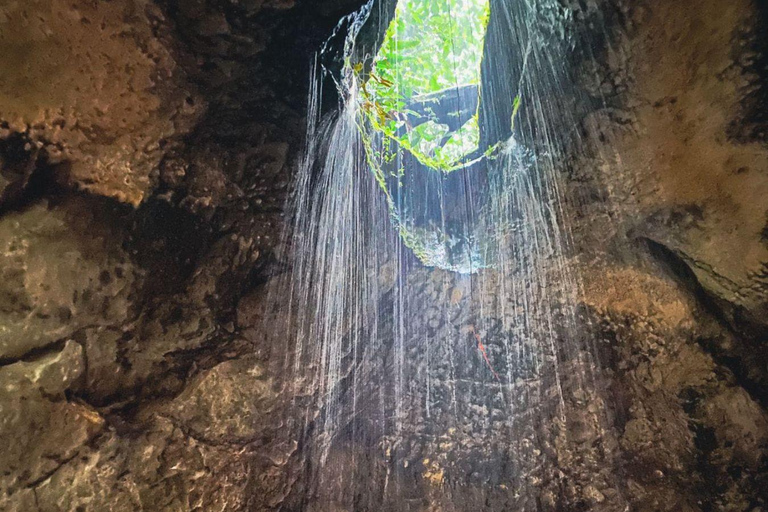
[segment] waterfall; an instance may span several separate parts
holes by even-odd
[[[290,207],[292,225],[287,238],[291,270],[272,297],[289,292],[290,335],[296,342],[285,368],[295,397],[305,397],[303,454],[308,469],[302,508],[310,510],[539,510],[563,488],[569,476],[549,471],[561,461],[578,458],[600,478],[615,478],[612,462],[617,445],[611,435],[588,326],[580,322],[576,306],[579,289],[562,180],[566,141],[576,126],[575,88],[561,60],[575,45],[569,11],[554,0],[495,0],[490,2],[480,81],[473,90],[481,98],[468,108],[459,94],[454,108],[476,114],[480,131],[476,151],[463,153],[451,169],[430,169],[420,157],[375,130],[366,80],[373,80],[353,60],[355,39],[377,3],[372,1],[345,25],[353,27],[345,38],[345,68],[330,81],[320,63],[313,68],[309,108],[308,141]],[[343,101],[333,116],[321,116],[324,83],[336,84]],[[621,496],[613,496],[606,510],[624,510]],[[457,10],[471,0],[443,0]],[[582,443],[590,435],[602,439],[598,446]]]

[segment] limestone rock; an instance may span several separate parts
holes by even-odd
[[[759,136],[748,139],[731,137],[732,127],[745,124],[749,114],[749,100],[760,78],[736,56],[741,51],[751,55],[750,42],[759,36],[760,25],[754,23],[754,3],[744,0],[727,4],[688,2],[656,6],[647,10],[628,43],[632,55],[626,60],[611,60],[612,72],[632,76],[632,87],[622,96],[630,107],[631,130],[614,130],[610,142],[624,164],[615,163],[615,172],[602,178],[612,186],[616,204],[638,208],[629,218],[634,235],[650,238],[677,254],[695,275],[702,287],[715,299],[734,327],[750,336],[768,328],[768,279],[768,247],[765,236],[768,207],[764,198],[768,187],[768,177],[760,170],[768,167],[768,152]]]
[[[267,269],[281,272],[279,237],[284,203],[301,146],[309,54],[357,0],[232,0],[68,2],[63,0],[11,0],[0,5],[0,368],[0,509],[19,512],[304,510],[311,496],[307,479],[308,430],[323,417],[310,382],[286,382],[285,362],[292,357],[285,289],[274,290],[267,305]],[[371,510],[382,510],[381,488],[396,494],[394,510],[547,510],[678,512],[761,510],[767,507],[768,420],[765,409],[766,371],[766,151],[760,99],[766,80],[759,43],[764,14],[757,2],[600,0],[557,4],[579,17],[601,13],[590,60],[574,70],[592,103],[561,169],[574,242],[575,305],[592,351],[564,356],[556,384],[549,353],[534,361],[535,340],[522,340],[512,365],[495,337],[514,337],[528,318],[508,297],[478,293],[484,282],[502,278],[490,270],[476,281],[416,267],[409,273],[405,324],[403,362],[412,375],[430,375],[429,390],[406,382],[402,389],[414,406],[396,440],[380,435],[394,404],[367,398],[387,395],[393,383],[380,379],[392,361],[390,338],[364,346],[382,356],[358,394],[358,417],[347,418],[330,450],[337,479],[354,474]],[[392,289],[402,267],[385,262],[379,275],[382,332],[388,332]],[[512,378],[508,404],[478,350],[477,333],[497,371]],[[487,313],[507,303],[505,318],[490,318],[471,310],[472,301]],[[564,330],[545,334],[556,348],[571,341]],[[586,371],[599,377],[600,389],[579,383]],[[318,496],[342,507],[331,487],[319,489]],[[425,334],[457,343],[424,343]],[[348,445],[347,435],[366,439]],[[505,479],[492,477],[503,466]]]
[[[273,379],[267,375],[264,367],[252,356],[240,359],[221,363],[188,385],[184,392],[173,402],[173,416],[193,437],[211,442],[250,443],[269,436],[275,427],[274,416],[279,399]]]
[[[19,358],[28,352],[69,336],[86,325],[107,325],[127,317],[128,299],[137,276],[129,259],[120,246],[121,236],[119,229],[113,229],[91,209],[93,203],[76,199],[55,205],[36,204],[22,211],[7,214],[0,218],[0,359]]]
[[[85,444],[104,428],[104,420],[96,411],[83,404],[69,402],[63,393],[81,376],[84,369],[83,347],[69,340],[60,351],[29,362],[19,362],[0,368],[0,438],[5,446],[0,455],[0,467],[4,468],[0,481],[0,492],[9,495],[40,482],[57,471],[62,464],[78,455]]]
[[[31,149],[38,148],[51,164],[60,164],[61,179],[86,190],[135,205],[142,201],[153,185],[153,174],[169,143],[190,130],[199,112],[199,97],[187,83],[170,50],[159,35],[164,20],[161,12],[144,0],[122,0],[104,3],[73,3],[62,0],[7,1],[0,8],[0,51],[4,55],[0,69],[0,139],[23,133]]]

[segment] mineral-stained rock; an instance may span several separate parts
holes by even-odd
[[[245,492],[246,488],[271,489],[285,478],[284,465],[296,444],[280,445],[266,442],[283,438],[275,408],[277,395],[259,363],[251,356],[242,359],[224,362],[201,374],[176,400],[145,410],[133,423],[141,428],[130,435],[120,435],[110,426],[90,447],[79,450],[77,457],[64,460],[52,471],[30,483],[27,488],[11,495],[3,510],[24,511],[34,503],[43,512],[73,511],[87,509],[119,512],[139,510],[176,511],[193,510],[200,506],[204,510],[254,510],[254,503],[265,503],[271,499],[258,490],[251,494]]]
[[[42,512],[75,512],[86,510],[109,512],[133,512],[139,510],[163,512],[178,512],[197,509],[236,511],[246,510],[247,496],[242,492],[249,481],[244,458],[237,449],[209,446],[187,437],[166,419],[158,418],[146,424],[140,436],[120,437],[112,431],[104,433],[96,443],[94,449],[84,450],[78,457],[66,462],[48,477],[13,495],[3,503],[5,510],[16,512],[35,510]]]
[[[0,5],[0,135],[1,139],[24,133],[32,149],[39,148],[50,163],[62,163],[59,169],[62,179],[89,191],[137,205],[151,189],[153,172],[171,141],[190,130],[199,112],[200,99],[186,83],[182,72],[162,37],[164,19],[162,13],[147,0],[122,0],[96,3],[55,0],[14,1]]]
[[[104,427],[104,421],[96,411],[84,405],[68,402],[63,394],[84,371],[83,347],[69,340],[60,351],[29,362],[19,362],[0,368],[0,437],[3,443],[3,449],[0,453],[0,466],[3,470],[0,480],[0,494],[12,495],[27,486],[31,486],[45,479],[59,469],[62,464],[78,455],[83,446]]]
[[[84,345],[89,363],[84,381],[76,388],[94,403],[101,405],[125,398],[139,391],[151,380],[154,384],[146,392],[163,394],[178,392],[181,383],[175,373],[169,370],[174,369],[173,359],[175,355],[182,359],[185,352],[193,352],[200,349],[216,329],[209,309],[178,301],[179,297],[166,297],[167,303],[151,308],[132,323],[126,325],[121,328],[101,326],[90,327],[78,331],[76,338]]]
[[[610,144],[618,160],[609,167],[610,171],[602,177],[611,187],[616,208],[636,208],[633,214],[627,210],[628,229],[668,248],[688,266],[704,289],[717,303],[734,328],[752,336],[768,328],[768,247],[765,236],[768,208],[765,197],[768,186],[768,152],[762,138],[738,139],[731,137],[731,127],[743,125],[750,113],[747,101],[763,79],[744,63],[759,60],[753,42],[764,38],[755,1],[742,0],[726,3],[688,1],[672,3],[628,6],[633,26],[627,44],[628,58],[607,57],[612,74],[631,77],[631,87],[622,94],[628,126],[617,129],[606,117],[599,123],[615,136],[600,144],[598,132],[592,134],[597,145]]]
[[[109,225],[107,218],[100,218],[93,208],[98,203],[76,199],[53,205],[38,203],[21,211],[7,214],[0,218],[0,359],[18,358],[29,352],[71,335],[80,328],[90,325],[107,325],[126,318],[129,296],[137,276],[136,271],[120,245],[122,237],[120,230]]]
[[[270,437],[275,426],[274,415],[279,399],[275,383],[266,373],[265,368],[252,356],[237,360],[223,362],[189,384],[185,390],[174,402],[171,414],[193,437],[211,442],[247,443]]]
[[[627,476],[632,482],[628,489],[631,502],[640,510],[696,510],[698,500],[714,501],[727,494],[731,502],[738,503],[758,494],[765,481],[760,466],[765,459],[765,439],[768,434],[768,417],[758,402],[738,385],[728,369],[717,363],[698,341],[700,337],[729,336],[685,288],[659,271],[659,267],[650,265],[644,268],[594,268],[581,274],[586,278],[582,301],[595,315],[598,338],[611,341],[602,357],[607,375],[611,375],[621,445]]]

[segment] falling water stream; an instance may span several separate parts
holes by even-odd
[[[568,482],[579,478],[567,470],[579,467],[611,488],[615,442],[611,437],[588,326],[580,321],[576,306],[579,289],[561,177],[568,139],[574,137],[579,93],[570,76],[568,60],[580,44],[572,11],[557,0],[441,0],[427,5],[444,4],[448,15],[470,7],[485,13],[482,55],[474,82],[448,87],[449,116],[425,108],[421,114],[462,117],[460,126],[441,131],[436,143],[422,136],[419,150],[406,138],[414,128],[413,112],[436,95],[411,98],[410,113],[399,117],[375,96],[398,86],[397,80],[384,78],[373,55],[356,52],[358,39],[366,28],[384,34],[392,14],[386,3],[373,1],[343,22],[343,63],[334,72],[319,54],[311,81],[307,148],[294,191],[290,237],[292,271],[286,281],[295,348],[287,368],[295,396],[315,397],[305,403],[303,453],[307,468],[303,510],[465,510],[565,510]],[[322,104],[325,87],[334,87],[342,99],[331,115]],[[616,510],[625,510],[619,495],[602,497]],[[461,130],[469,134],[469,146],[451,135]],[[404,44],[390,29],[391,44]],[[404,16],[402,1],[394,18]]]

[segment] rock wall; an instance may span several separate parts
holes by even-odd
[[[0,509],[25,511],[301,510],[295,497],[304,479],[297,410],[304,403],[289,395],[275,363],[289,351],[278,326],[263,323],[266,278],[281,267],[279,239],[284,201],[302,144],[308,57],[354,1],[204,0],[118,0],[98,2],[11,1],[0,6],[0,198],[0,439],[7,448],[0,456]],[[595,45],[595,58],[575,71],[594,102],[564,172],[581,280],[580,313],[592,326],[613,422],[603,432],[584,428],[575,434],[586,447],[612,437],[619,445],[616,474],[607,477],[580,457],[549,459],[544,481],[530,480],[540,510],[613,510],[620,494],[634,511],[756,511],[768,509],[768,362],[766,357],[768,294],[768,157],[766,7],[759,1],[607,1],[586,7],[604,11],[603,41]],[[449,510],[450,469],[441,465],[439,448],[414,438],[414,460],[430,460],[414,473],[419,489],[429,489],[433,505]],[[574,415],[590,401],[576,395],[570,405]]]
[[[763,65],[765,8],[761,3],[744,1],[724,5],[711,2],[678,2],[671,4],[628,2],[616,12],[624,29],[583,78],[595,97],[604,98],[606,104],[585,119],[583,135],[592,157],[576,159],[568,176],[577,211],[576,238],[586,268],[583,304],[598,326],[607,372],[611,377],[628,494],[636,510],[762,510],[766,505],[766,373],[765,344],[768,338],[763,312],[767,302],[765,274],[768,252],[766,241],[766,147],[760,111],[764,109],[766,72]]]
[[[251,304],[260,293],[281,227],[281,209],[303,136],[310,53],[352,7],[349,2],[150,2],[127,0],[92,2],[41,1],[4,3],[0,8],[0,214],[0,274],[0,438],[6,447],[0,460],[0,509],[8,511],[261,510],[280,503],[293,475],[283,469],[295,447],[288,438],[280,445],[281,427],[267,411],[282,400],[269,375]]]
[[[191,130],[201,110],[200,99],[183,72],[167,43],[170,36],[164,26],[164,15],[158,7],[144,1],[122,1],[106,3],[74,3],[57,0],[38,0],[31,2],[11,2],[3,7],[1,39],[4,55],[0,73],[3,77],[0,110],[3,114],[1,138],[21,138],[30,157],[58,166],[59,179],[77,188],[138,206],[150,191],[161,159],[170,146]]]

